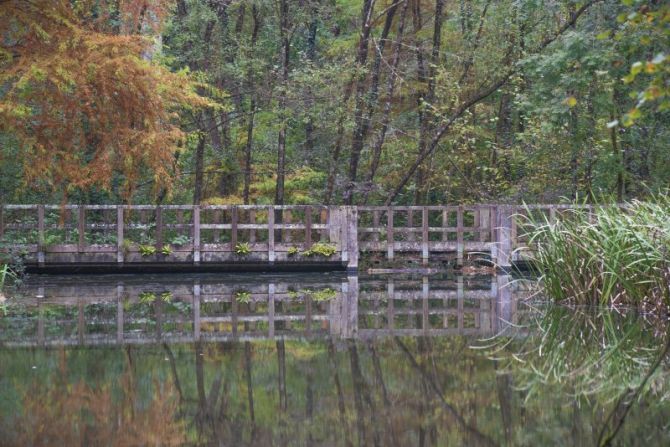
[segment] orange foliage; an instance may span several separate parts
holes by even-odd
[[[158,446],[183,445],[186,441],[186,422],[178,416],[178,395],[172,384],[154,379],[149,400],[138,402],[140,398],[129,363],[119,378],[116,390],[109,383],[95,387],[81,381],[71,383],[67,381],[66,352],[61,354],[60,368],[51,375],[46,383],[36,379],[27,388],[18,390],[21,397],[22,412],[16,415],[14,436],[6,438],[0,442],[4,445],[53,445],[66,446],[83,445],[134,446]]]
[[[108,190],[116,173],[121,176],[123,187],[120,192],[129,200],[140,175],[149,171],[153,176],[156,188],[169,187],[175,171],[173,154],[185,136],[176,123],[179,109],[207,106],[209,102],[196,93],[194,84],[186,73],[172,73],[146,57],[154,40],[140,34],[158,26],[166,8],[165,1],[154,0],[106,2],[85,0],[76,2],[65,0],[8,0],[0,4],[0,109],[0,130],[14,136],[21,145],[20,156],[24,166],[26,182],[28,186],[49,186],[55,190],[62,188],[65,194],[78,188],[101,187]],[[118,6],[116,31],[109,25],[112,3]],[[95,18],[90,17],[95,2],[100,13]]]

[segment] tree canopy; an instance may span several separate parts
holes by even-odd
[[[16,1],[0,1],[0,141],[1,201],[172,201],[178,203],[288,203],[413,204],[508,201],[556,201],[562,198],[609,196],[621,200],[667,188],[670,183],[670,135],[668,106],[670,37],[670,12],[664,2],[624,0],[246,0],[158,0]]]

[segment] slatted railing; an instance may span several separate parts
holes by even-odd
[[[39,267],[73,264],[90,264],[128,266],[179,264],[200,266],[219,265],[329,264],[355,270],[358,266],[359,252],[378,254],[390,261],[407,252],[427,265],[435,256],[452,253],[457,264],[462,265],[467,255],[479,253],[489,256],[496,265],[507,269],[514,261],[523,260],[529,249],[525,225],[530,221],[554,221],[559,215],[569,219],[570,209],[585,208],[592,214],[593,208],[588,205],[484,205],[387,207],[366,206],[352,207],[330,206],[199,206],[177,205],[155,206],[141,205],[125,206],[103,205],[8,205],[0,206],[0,249],[15,249],[27,253],[26,261]],[[337,253],[327,259],[301,255],[316,242],[334,244]],[[248,253],[239,253],[238,244],[243,244]],[[149,253],[147,246],[153,247],[153,253]]]
[[[5,250],[19,250],[28,254],[28,262],[34,261],[39,266],[73,263],[115,264],[122,266],[131,264],[166,263],[201,265],[212,264],[245,264],[303,263],[316,262],[338,264],[355,268],[358,256],[354,245],[350,246],[347,231],[355,226],[355,214],[345,207],[305,206],[188,206],[178,205],[153,206],[141,205],[124,206],[106,205],[0,205],[0,239]],[[334,245],[337,252],[327,258],[316,256],[307,257],[303,255],[316,241]]]

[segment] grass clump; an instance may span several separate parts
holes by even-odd
[[[529,218],[533,265],[538,271],[542,285],[549,296],[558,301],[568,300],[576,304],[627,305],[640,307],[644,310],[666,310],[670,304],[670,208],[670,196],[661,194],[648,201],[634,201],[622,207],[612,206],[597,206],[589,216],[589,209],[578,208],[567,211],[553,223],[546,219],[536,224]]]

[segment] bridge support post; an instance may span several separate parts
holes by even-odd
[[[496,252],[496,256],[492,259],[498,268],[504,271],[508,271],[511,269],[512,253],[512,217],[513,208],[508,205],[502,205],[497,207],[496,212],[496,240],[495,244]]]

